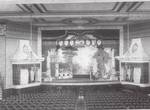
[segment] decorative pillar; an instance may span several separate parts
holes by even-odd
[[[52,81],[51,72],[51,60],[52,62],[51,57],[51,52],[49,50],[48,52],[47,61],[46,59],[47,65],[46,63],[47,68],[45,69],[47,69],[46,76],[47,78],[44,80]]]
[[[57,62],[55,65],[55,71],[56,71],[55,75],[58,79],[59,73],[59,64]]]
[[[123,27],[121,27],[120,30],[120,36],[119,43],[120,41],[119,46],[119,56],[122,56],[123,54],[124,48],[123,50],[124,44],[123,46],[124,42],[123,29]],[[121,60],[119,65],[120,71],[120,81],[124,80],[123,71],[123,67],[121,65]]]
[[[0,63],[1,61],[0,68],[0,100],[2,100],[3,96],[3,91],[5,87],[5,82],[6,76],[5,78],[6,70],[6,25],[4,24],[0,24]]]
[[[37,53],[39,57],[42,57],[42,41],[41,30],[42,29],[38,28],[38,32],[37,45]],[[40,64],[40,68],[39,72],[41,73],[41,79],[40,83],[42,80],[42,61]]]

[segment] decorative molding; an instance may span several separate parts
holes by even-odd
[[[32,14],[32,18],[55,18],[57,17],[62,18],[66,18],[75,17],[73,18],[77,17],[75,18],[91,17],[150,17],[150,13],[149,11],[145,12],[147,11],[141,12],[143,11],[127,12],[119,12],[109,11],[105,12],[106,11],[102,12],[94,12],[84,13],[68,12],[63,13],[59,12],[55,13],[56,12],[50,13],[51,12],[40,13],[36,13]],[[25,13],[19,12],[21,13],[0,13],[0,17],[1,19],[12,18],[31,18],[31,13]]]
[[[73,0],[75,1],[71,0],[2,0],[0,1],[4,3],[2,4],[41,4],[39,3],[48,4],[55,4],[66,3],[70,4],[68,3],[83,3],[81,4],[88,3],[96,3],[111,2],[131,2],[131,0],[104,0],[106,1],[102,0]],[[138,0],[132,0],[132,2],[136,2]],[[148,0],[143,0],[146,1],[150,1]]]
[[[25,64],[34,63],[32,62],[37,63],[43,61],[44,61],[44,57],[43,59],[42,57],[35,54],[32,49],[30,45],[30,41],[28,40],[19,40],[19,43],[18,48],[16,52],[10,60],[11,60],[12,64],[22,64],[27,63]]]
[[[74,25],[91,25],[95,24],[99,22],[99,20],[93,18],[87,17],[89,18],[67,18],[62,20],[61,22],[65,24]]]
[[[4,24],[0,24],[0,36],[2,36],[6,35],[6,25]]]
[[[123,26],[118,26],[114,25],[116,26],[112,25],[114,26],[110,25],[101,25],[97,26],[93,25],[95,26],[61,26],[57,27],[59,26],[52,27],[48,27],[42,26],[44,27],[40,27],[38,28],[42,31],[43,30],[82,30],[95,29],[119,29],[119,31],[122,27]]]

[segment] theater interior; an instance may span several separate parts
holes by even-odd
[[[106,0],[104,1],[98,0],[31,0],[0,0],[0,81],[0,110],[101,110],[106,109],[111,110],[122,109],[126,110],[133,109],[150,109],[150,28],[150,1],[120,0]]]

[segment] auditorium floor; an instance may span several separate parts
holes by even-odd
[[[106,109],[110,110],[115,109],[113,110],[120,109],[150,109],[150,97],[145,94],[137,92],[131,92],[120,90],[116,88],[113,86],[95,86],[87,87],[83,86],[82,88],[79,86],[66,87],[58,88],[55,86],[53,87],[46,87],[43,91],[36,93],[25,93],[18,95],[11,96],[1,101],[0,102],[0,110],[79,110],[76,108],[82,108],[82,110],[101,110]],[[80,107],[77,106],[79,105]]]

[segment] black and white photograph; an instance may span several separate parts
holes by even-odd
[[[69,0],[0,0],[0,110],[131,110],[150,110],[150,0]]]

